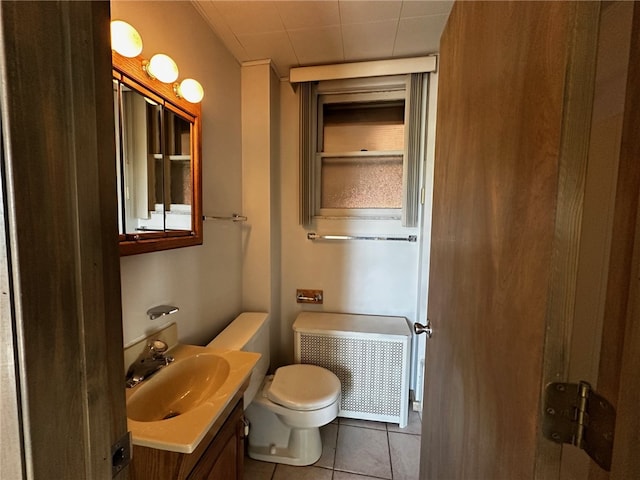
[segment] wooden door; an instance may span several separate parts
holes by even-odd
[[[504,479],[559,478],[562,448],[540,436],[541,393],[548,382],[568,379],[578,282],[581,240],[596,67],[600,5],[595,2],[463,2],[455,4],[442,38],[434,190],[429,309],[434,335],[427,348],[421,463],[421,479]]]

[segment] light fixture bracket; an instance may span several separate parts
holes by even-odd
[[[150,60],[143,59],[141,63],[142,70],[145,72],[148,77],[155,80],[156,78],[151,72],[148,67],[150,62],[148,61]]]

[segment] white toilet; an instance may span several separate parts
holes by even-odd
[[[258,460],[299,466],[312,464],[321,457],[322,446],[319,428],[333,421],[339,413],[341,384],[337,376],[328,370],[318,366],[302,364],[289,365],[278,368],[274,375],[265,376],[269,366],[269,346],[268,313],[246,312],[240,315],[207,346],[212,348],[250,351],[261,353],[262,357],[253,371],[249,386],[244,396],[245,414],[250,423],[248,452],[250,457]]]

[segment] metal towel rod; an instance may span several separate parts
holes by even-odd
[[[306,235],[309,240],[371,240],[394,241],[398,241],[417,242],[417,235],[410,235],[406,237],[380,236],[362,236],[340,235],[319,235],[315,233],[311,232]]]
[[[247,221],[247,218],[248,217],[234,213],[230,216],[217,216],[203,215],[203,220],[211,219],[214,220],[221,220],[237,222],[242,222]]]

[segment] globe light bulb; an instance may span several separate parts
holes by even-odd
[[[176,86],[176,94],[180,97],[192,103],[198,103],[202,101],[204,95],[204,91],[202,85],[197,81],[193,79],[189,78],[183,80],[180,84]]]
[[[177,65],[168,55],[162,54],[153,55],[146,66],[147,73],[153,77],[165,83],[173,83],[178,77],[179,73]]]
[[[115,20],[111,22],[111,48],[124,57],[132,58],[138,56],[142,51],[143,46],[141,36],[135,28],[126,22],[119,20]]]

